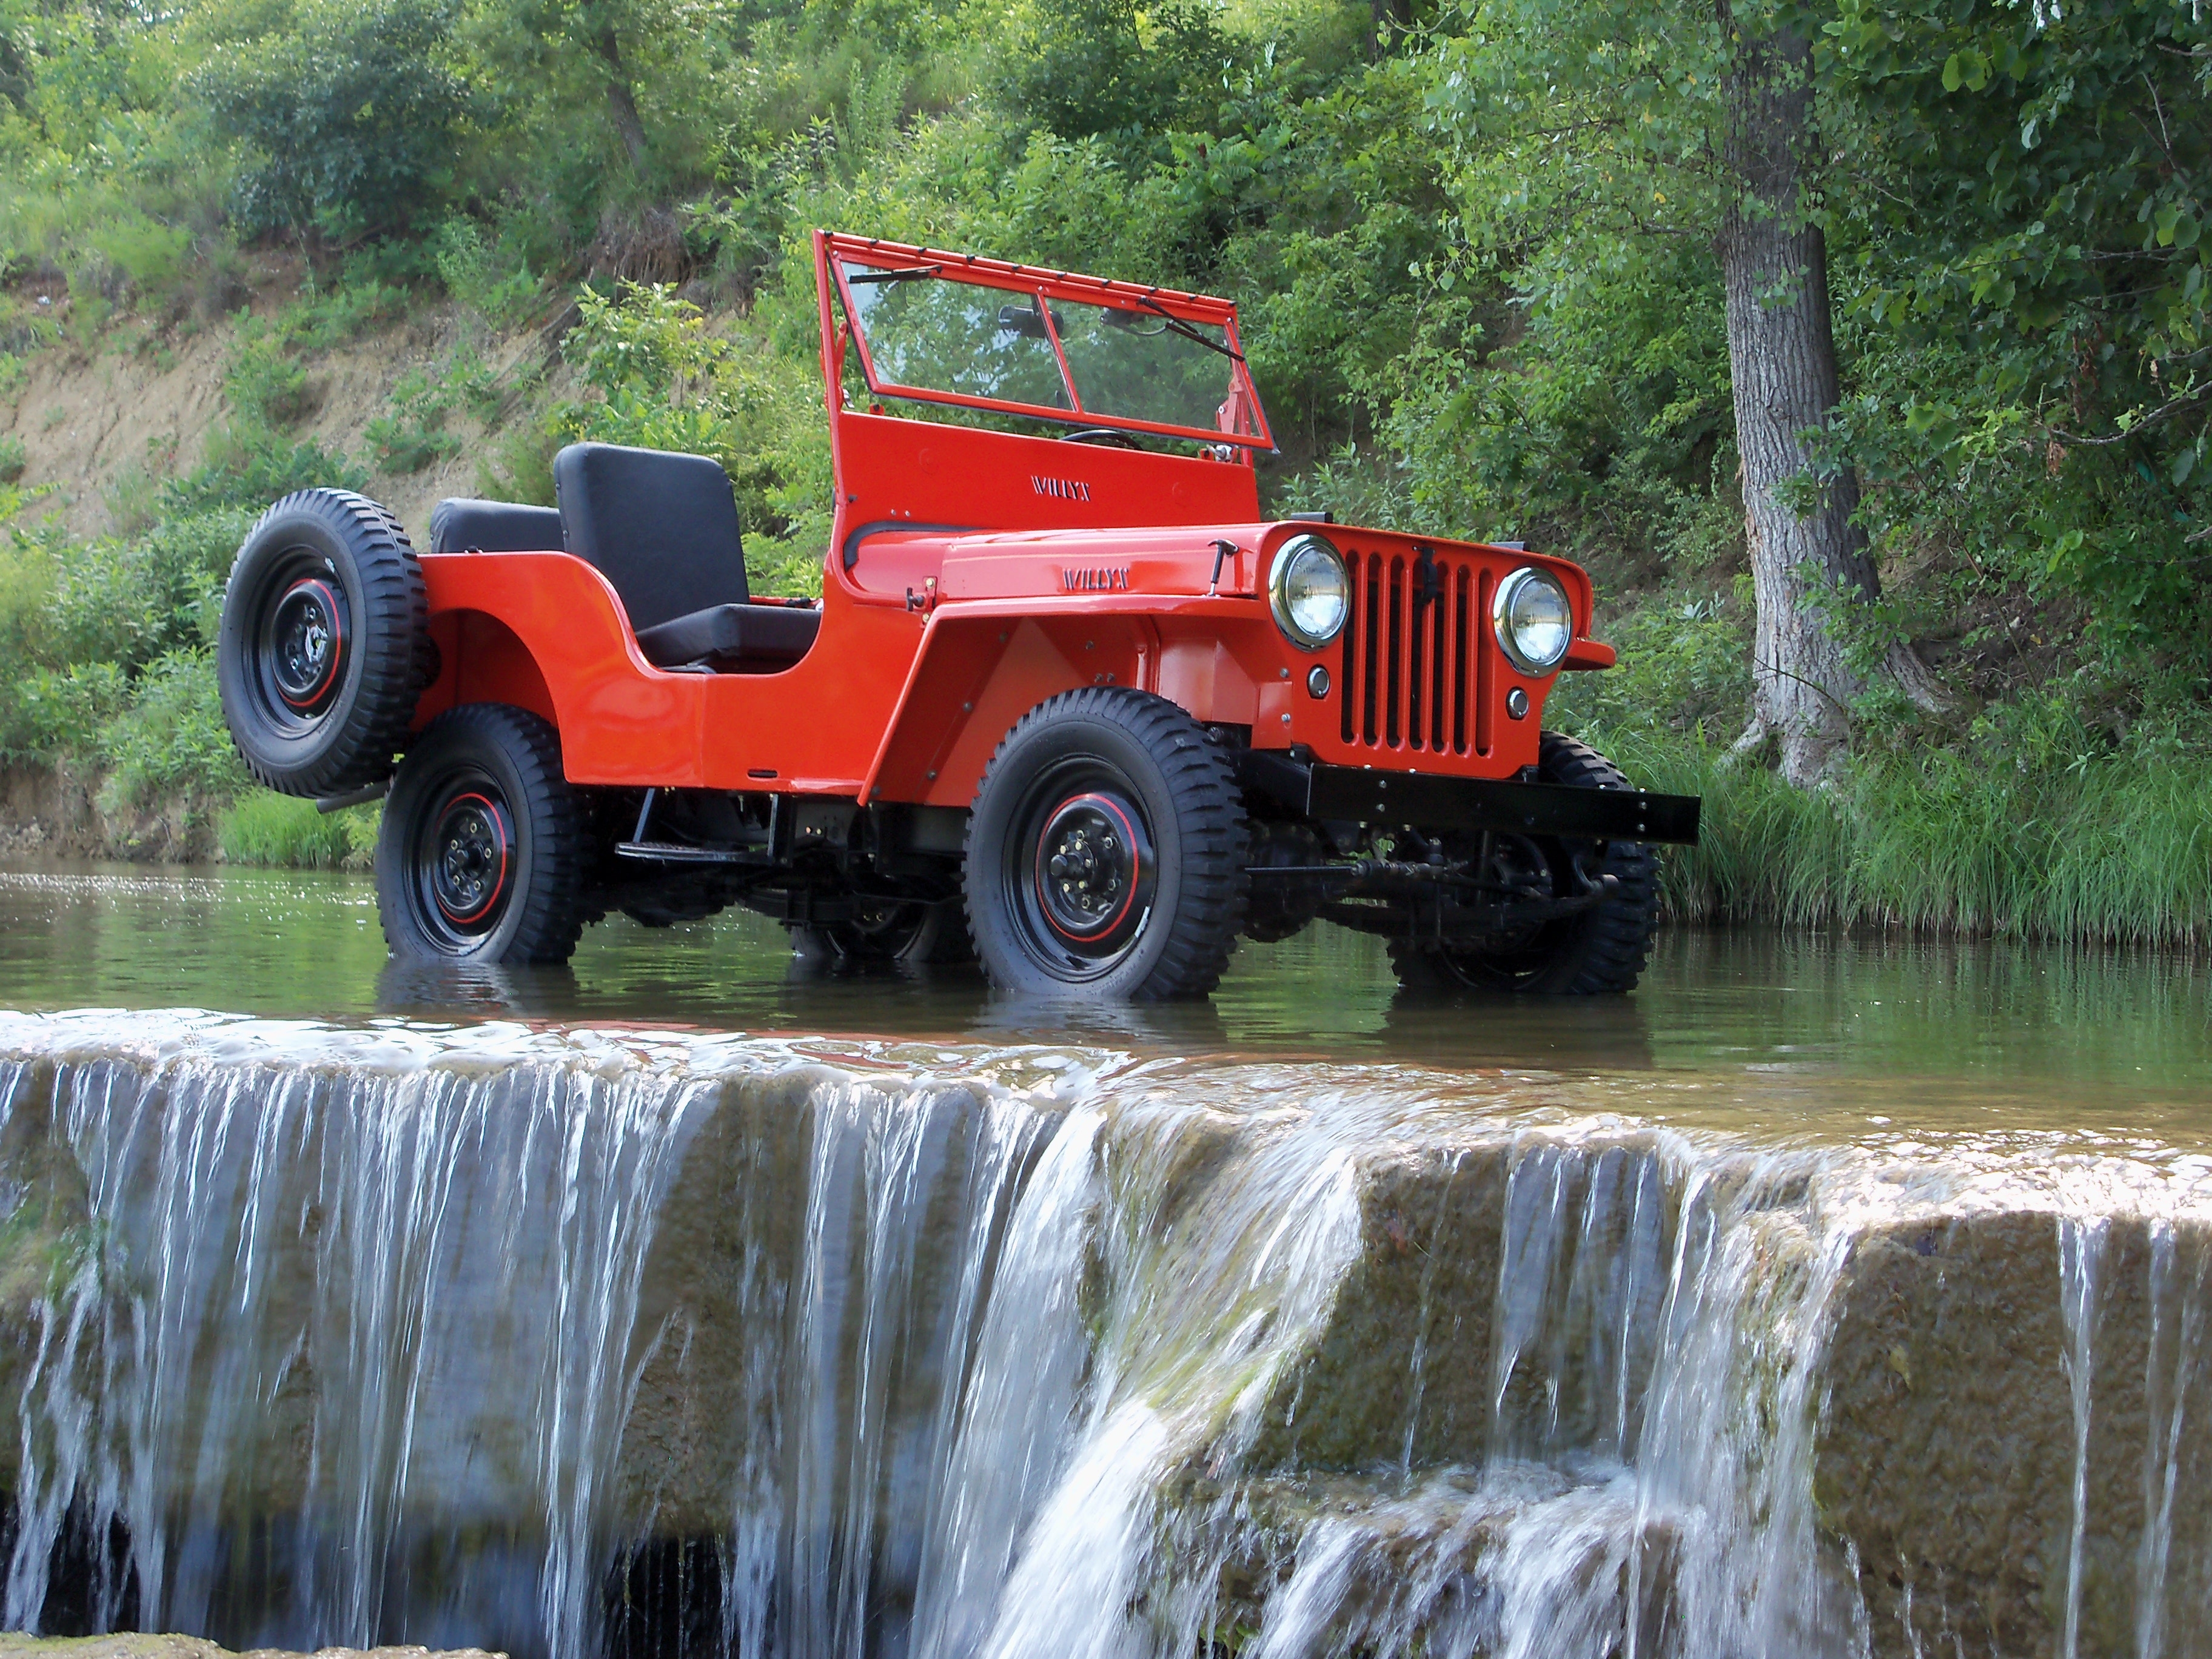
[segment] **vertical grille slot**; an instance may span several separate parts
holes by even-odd
[[[1453,617],[1454,655],[1452,743],[1455,752],[1463,755],[1468,750],[1468,686],[1471,671],[1469,618],[1470,592],[1474,573],[1463,565],[1455,569],[1453,580]]]
[[[1399,748],[1402,741],[1401,718],[1405,678],[1403,674],[1406,611],[1407,594],[1406,562],[1401,557],[1389,561],[1387,599],[1388,631],[1387,673],[1384,683],[1384,740],[1388,747]]]
[[[1475,562],[1431,553],[1426,560],[1399,552],[1348,556],[1352,600],[1341,647],[1343,694],[1339,726],[1346,745],[1459,755],[1491,752],[1491,715],[1487,700],[1494,690],[1497,672],[1485,623],[1494,581]]]
[[[1382,561],[1379,555],[1370,555],[1366,562],[1365,604],[1361,607],[1360,621],[1364,633],[1363,653],[1361,736],[1368,745],[1374,745],[1380,739],[1377,724],[1378,659],[1381,629],[1379,624],[1382,592]]]
[[[1475,749],[1478,754],[1487,757],[1493,750],[1494,702],[1497,653],[1482,647],[1476,657],[1474,681]],[[1486,622],[1493,602],[1496,579],[1494,574],[1486,570],[1480,574],[1476,605],[1472,621],[1474,636],[1480,641],[1487,639]]]

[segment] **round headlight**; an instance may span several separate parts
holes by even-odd
[[[1271,606],[1279,627],[1293,643],[1307,650],[1321,649],[1340,635],[1348,617],[1351,594],[1349,576],[1340,555],[1327,539],[1308,532],[1292,538],[1276,553],[1268,582]]]
[[[1540,677],[1555,671],[1566,653],[1573,637],[1574,620],[1570,601],[1563,586],[1552,574],[1534,567],[1523,567],[1510,574],[1498,586],[1492,607],[1495,634],[1502,650],[1515,666],[1526,675]]]

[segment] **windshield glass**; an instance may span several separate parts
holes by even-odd
[[[874,267],[848,262],[842,268],[851,298],[851,319],[867,351],[878,389],[890,395],[926,396],[934,392],[1066,413],[1064,417],[1135,421],[1200,434],[1215,434],[1218,410],[1233,392],[1237,361],[1225,327],[1176,318],[1140,304],[1125,307],[1051,298],[1032,292],[951,280],[931,265]]]

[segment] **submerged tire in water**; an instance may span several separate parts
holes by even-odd
[[[1488,990],[1543,994],[1595,994],[1630,991],[1640,977],[1657,921],[1657,865],[1652,850],[1642,843],[1587,842],[1502,835],[1492,838],[1490,879],[1543,898],[1569,898],[1609,874],[1617,883],[1610,895],[1588,911],[1533,927],[1522,937],[1480,949],[1452,950],[1402,938],[1390,941],[1389,956],[1401,983],[1410,991]],[[1587,745],[1565,734],[1546,732],[1540,738],[1539,769],[1542,783],[1626,790],[1632,787],[1616,767]]]
[[[459,706],[434,720],[409,750],[386,806],[374,860],[379,908],[387,945],[396,956],[422,959],[511,963],[566,962],[574,952],[586,916],[584,889],[590,841],[585,801],[562,775],[558,735],[540,716],[504,704],[478,703]]]
[[[217,651],[218,676],[226,723],[250,772],[270,788],[297,796],[328,796],[380,782],[391,775],[395,753],[404,744],[429,659],[426,592],[420,566],[400,524],[380,505],[354,492],[315,488],[283,497],[264,512],[240,549],[226,586]]]
[[[917,968],[959,965],[974,962],[975,956],[957,902],[888,901],[859,907],[849,921],[823,926],[795,926],[790,930],[795,954],[810,962],[867,967]]]
[[[1187,712],[1160,697],[1123,687],[1063,692],[1031,709],[1003,739],[980,785],[968,829],[963,886],[970,936],[988,976],[1000,989],[1033,995],[1083,994],[1117,1000],[1152,1000],[1205,994],[1218,983],[1243,922],[1247,895],[1245,811],[1227,759]]]

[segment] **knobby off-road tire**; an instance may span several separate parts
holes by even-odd
[[[591,850],[586,802],[563,777],[557,733],[537,714],[501,704],[476,703],[453,708],[431,722],[405,754],[386,806],[374,860],[380,914],[388,947],[403,958],[495,963],[564,963],[572,956],[586,918],[586,888]]]
[[[218,680],[227,725],[250,772],[268,787],[292,795],[326,797],[380,782],[392,773],[394,754],[405,745],[416,704],[431,675],[425,584],[419,562],[398,520],[374,501],[350,491],[316,488],[287,495],[266,510],[241,545],[227,584],[217,648]]]
[[[1571,843],[1530,842],[1531,853],[1546,860],[1559,896],[1571,890],[1565,878],[1577,872],[1586,881],[1612,874],[1619,883],[1611,896],[1587,912],[1540,927],[1510,947],[1452,951],[1403,938],[1389,942],[1390,958],[1401,983],[1409,990],[1435,992],[1482,990],[1539,994],[1595,994],[1625,993],[1634,987],[1645,964],[1657,920],[1657,862],[1650,847],[1637,842]],[[1627,789],[1632,787],[1620,771],[1595,750],[1571,737],[1547,731],[1540,738],[1539,769],[1542,782],[1583,787]]]
[[[979,786],[968,829],[963,885],[969,930],[987,975],[998,988],[1022,994],[1148,1001],[1205,995],[1218,982],[1243,922],[1247,895],[1245,811],[1226,757],[1183,709],[1164,699],[1128,688],[1067,691],[1045,701],[1018,721],[1001,743]]]
[[[810,962],[844,963],[857,967],[915,968],[964,964],[976,960],[962,910],[958,903],[890,902],[862,910],[853,921],[824,927],[793,926],[790,933],[794,953]]]

